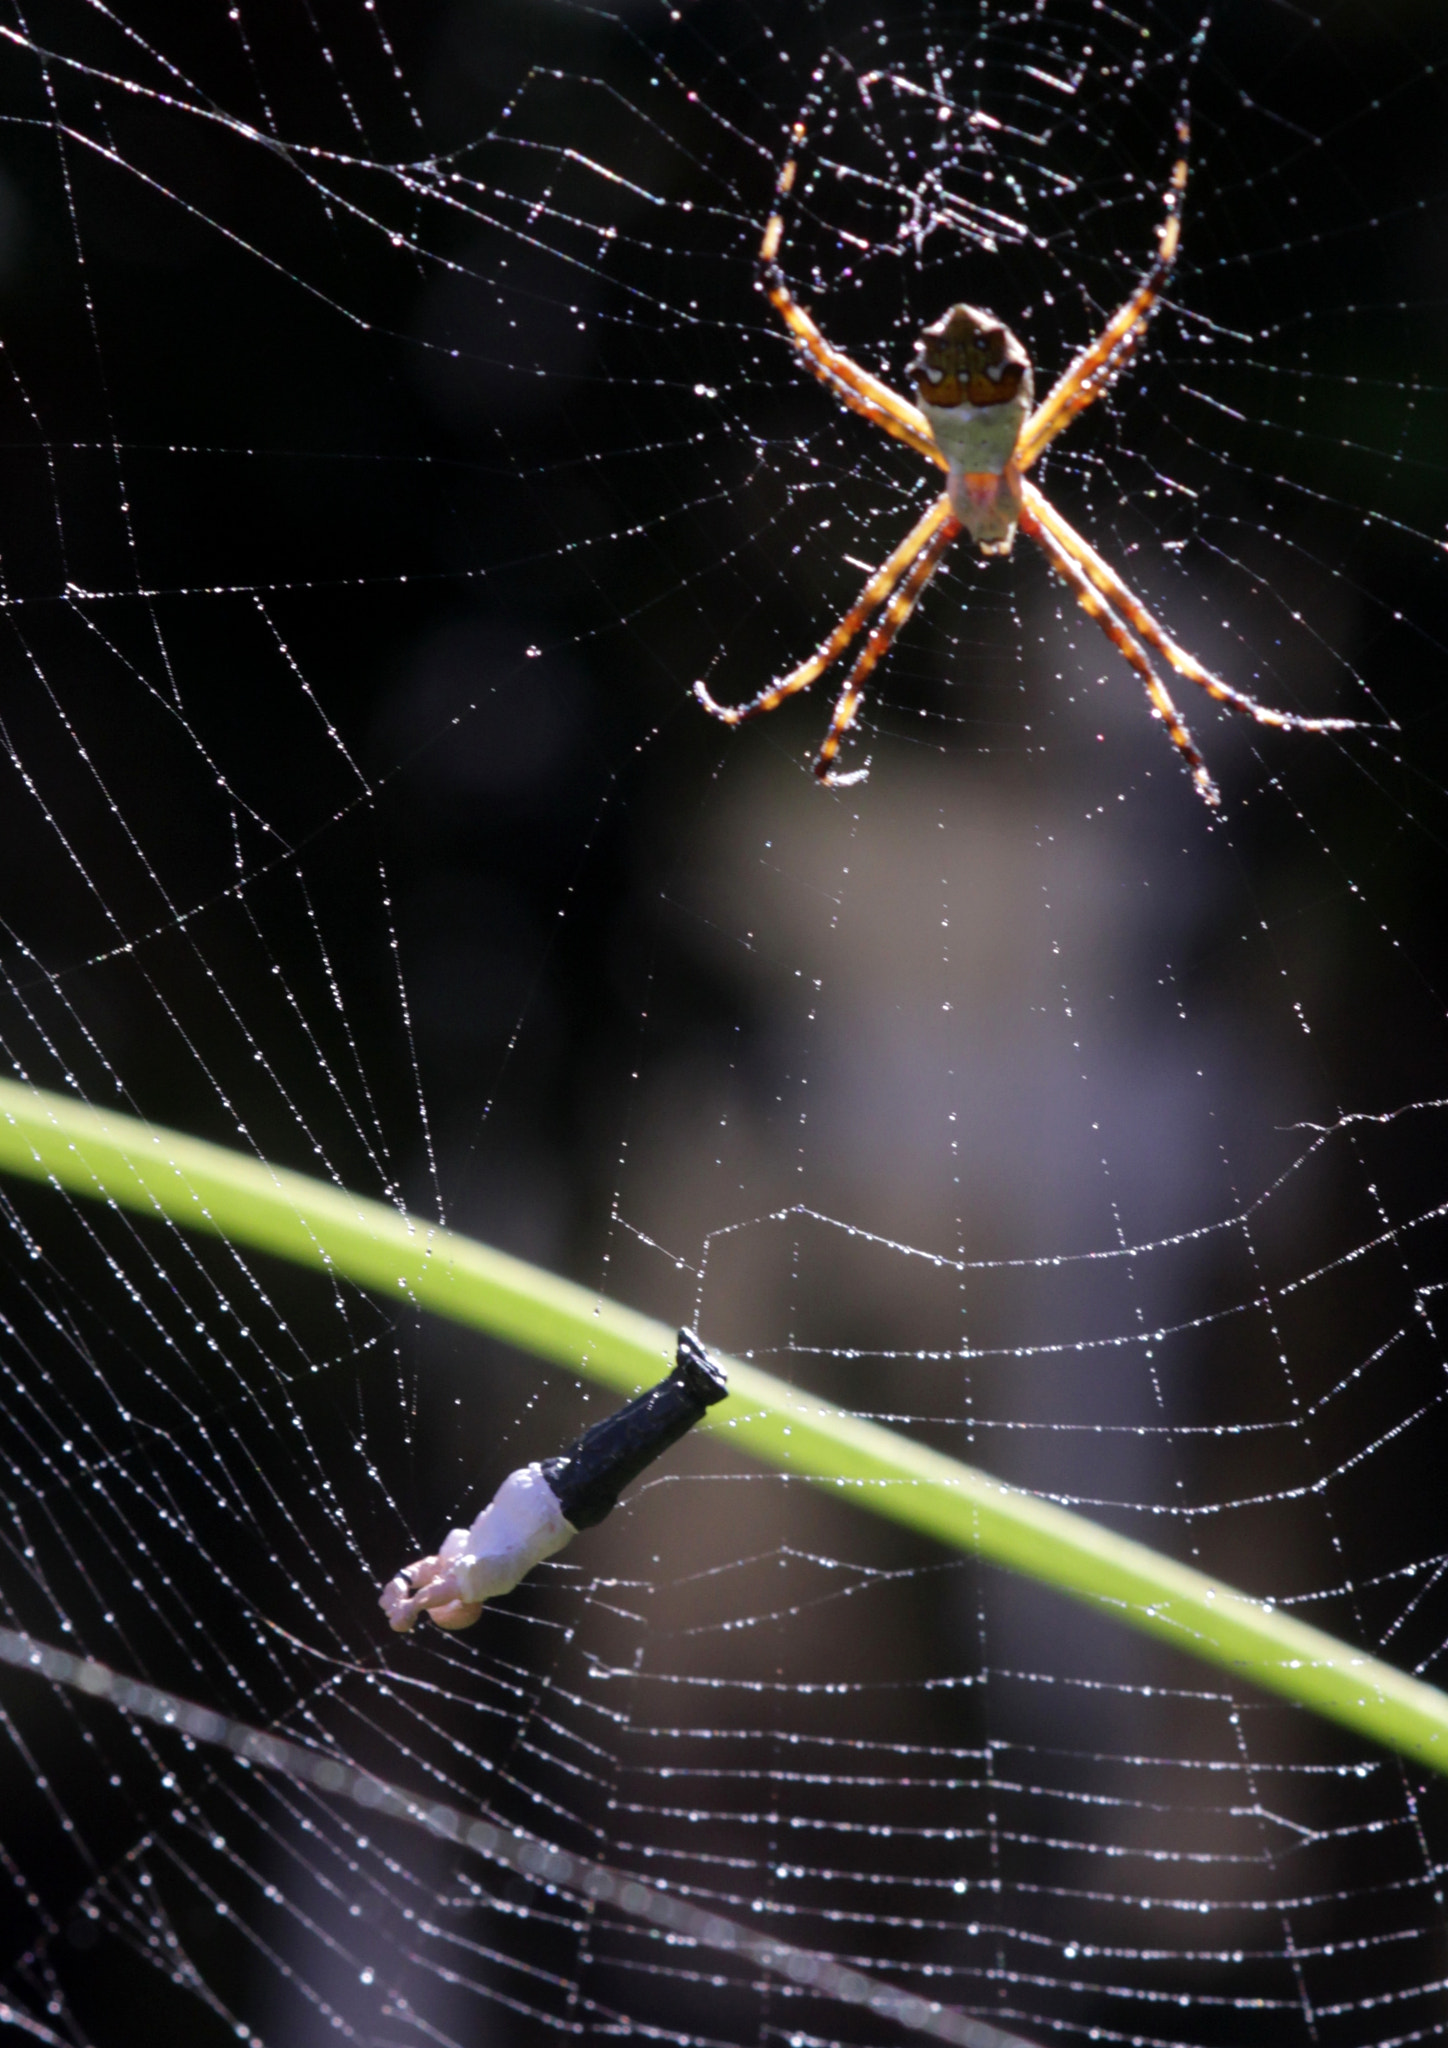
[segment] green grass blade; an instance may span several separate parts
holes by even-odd
[[[1448,1770],[1448,1695],[1208,1576],[775,1379],[742,1361],[723,1359],[732,1391],[708,1424],[751,1455],[895,1521],[1035,1579],[1436,1769]],[[673,1355],[674,1332],[666,1326],[495,1250],[374,1201],[185,1135],[20,1084],[0,1081],[0,1169],[287,1258],[479,1330],[626,1394],[655,1379]]]

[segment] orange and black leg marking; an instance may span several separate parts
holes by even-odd
[[[957,530],[944,494],[934,502],[897,549],[866,583],[858,598],[814,654],[782,680],[763,689],[752,701],[738,707],[721,706],[713,700],[702,681],[695,684],[695,695],[708,711],[727,724],[736,725],[771,711],[795,693],[805,689],[847,649],[871,615],[887,599],[943,525],[949,523],[952,533]]]
[[[758,285],[774,307],[812,372],[845,404],[942,467],[944,462],[924,417],[917,407],[866,371],[826,340],[813,320],[795,301],[777,259],[784,228],[783,209],[795,181],[798,151],[805,137],[805,123],[796,122],[793,132],[793,152],[781,170],[776,185],[776,207],[766,224],[758,258]]]
[[[842,787],[865,780],[867,767],[840,775],[832,766],[845,736],[854,723],[867,680],[909,617],[944,553],[960,531],[960,524],[945,507],[945,516],[925,538],[908,573],[899,584],[868,639],[848,677],[837,702],[828,731],[814,762],[814,775],[827,786]]]
[[[1037,520],[1079,564],[1095,587],[1141,639],[1157,650],[1179,673],[1231,709],[1253,718],[1258,723],[1280,729],[1323,733],[1357,729],[1361,721],[1345,718],[1316,718],[1267,707],[1208,670],[1172,638],[1110,566],[1031,483],[1023,481],[1023,493]]]
[[[1220,796],[1203,757],[1162,680],[1139,642],[1096,589],[1080,566],[1039,519],[1033,507],[1025,505],[1019,528],[1039,545],[1056,573],[1072,590],[1083,610],[1093,619],[1141,679],[1157,715],[1162,719],[1172,740],[1188,761],[1195,785],[1206,802],[1215,809],[1220,803]]]
[[[1181,151],[1170,174],[1157,256],[1134,293],[1113,316],[1095,342],[1075,358],[1024,427],[1017,453],[1017,464],[1023,471],[1037,458],[1047,444],[1108,389],[1138,344],[1176,257],[1180,241],[1182,201],[1188,174],[1189,127],[1184,118],[1176,126]]]

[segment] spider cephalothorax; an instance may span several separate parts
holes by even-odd
[[[1206,765],[1146,647],[1215,699],[1267,726],[1319,732],[1350,729],[1354,720],[1306,717],[1265,706],[1209,671],[1171,637],[1118,575],[1024,475],[1048,444],[1111,385],[1141,340],[1179,246],[1188,134],[1184,119],[1176,129],[1181,149],[1169,178],[1156,258],[1135,290],[1033,410],[1033,370],[1026,348],[994,314],[958,303],[922,333],[910,370],[920,404],[912,404],[831,344],[791,293],[779,264],[784,204],[793,186],[805,125],[794,125],[794,150],[779,174],[775,209],[766,225],[759,256],[759,283],[810,369],[842,402],[946,471],[946,491],[933,502],[811,657],[742,706],[720,706],[700,681],[694,692],[710,713],[733,726],[770,710],[809,685],[851,645],[873,614],[876,618],[847,677],[813,766],[818,779],[835,787],[862,780],[867,767],[842,775],[833,764],[859,710],[865,682],[905,623],[949,544],[962,532],[988,557],[1008,554],[1016,531],[1026,534],[1144,683],[1152,708],[1185,758],[1202,798],[1214,806],[1220,799]]]

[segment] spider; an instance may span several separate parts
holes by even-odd
[[[1307,717],[1265,706],[1209,671],[1171,637],[1116,573],[1024,475],[1048,444],[1107,390],[1140,342],[1178,252],[1189,130],[1184,118],[1175,126],[1180,150],[1168,180],[1157,254],[1136,289],[1033,410],[1033,367],[1025,347],[992,313],[965,304],[954,305],[920,335],[910,370],[920,404],[910,403],[831,344],[792,295],[778,261],[784,213],[807,128],[797,121],[758,255],[758,282],[813,374],[850,408],[946,471],[946,488],[866,584],[856,601],[808,660],[741,706],[721,706],[700,681],[694,693],[708,711],[731,727],[769,711],[808,687],[852,645],[872,615],[877,615],[836,702],[831,722],[813,764],[819,782],[837,788],[864,781],[869,765],[845,774],[833,764],[855,721],[867,681],[915,607],[946,550],[962,530],[986,557],[1009,555],[1017,529],[1035,542],[1056,574],[1142,680],[1153,711],[1188,764],[1196,787],[1209,806],[1221,802],[1215,783],[1147,648],[1220,702],[1268,726],[1319,733],[1353,729],[1354,719]]]

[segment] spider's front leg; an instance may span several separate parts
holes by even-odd
[[[961,530],[960,523],[952,516],[945,518],[917,553],[917,559],[889,602],[848,677],[836,705],[828,732],[814,763],[814,774],[828,787],[844,787],[866,780],[869,765],[845,774],[834,771],[833,764],[844,737],[855,721],[866,681],[911,614],[947,547]]]
[[[1326,733],[1359,729],[1363,721],[1337,717],[1316,717],[1266,706],[1213,673],[1174,640],[1118,575],[1029,480],[1022,480],[1023,499],[1036,520],[1072,556],[1113,611],[1147,644],[1157,650],[1178,672],[1227,707],[1254,719],[1257,723],[1283,730]]]
[[[1172,740],[1188,762],[1194,783],[1207,805],[1217,808],[1221,798],[1203,757],[1163,681],[1145,651],[1070,554],[1038,518],[1031,504],[1024,504],[1019,528],[1040,547],[1054,571],[1072,590],[1083,610],[1095,621],[1141,679],[1156,714],[1163,721]]]
[[[712,715],[733,726],[778,708],[787,698],[809,687],[848,648],[872,613],[884,604],[946,523],[956,530],[947,498],[943,496],[936,500],[886,561],[868,580],[857,599],[811,657],[780,681],[766,686],[751,701],[737,707],[717,704],[702,681],[694,684],[695,697]]]

